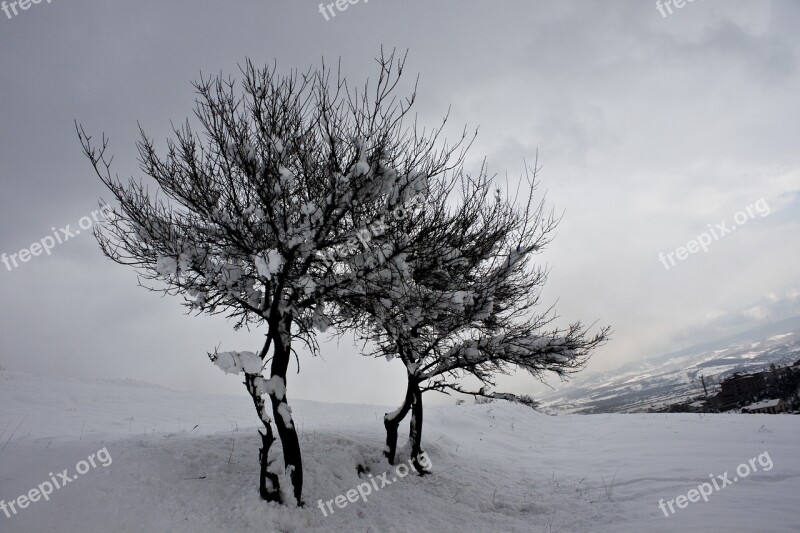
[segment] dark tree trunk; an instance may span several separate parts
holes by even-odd
[[[254,402],[259,418],[265,426],[265,432],[258,431],[262,439],[262,446],[259,451],[260,472],[259,483],[259,492],[263,500],[281,502],[279,480],[277,475],[268,471],[270,465],[269,454],[271,447],[275,440],[272,429],[271,423],[267,421],[269,419],[264,416],[266,407],[263,398],[257,394],[254,383],[255,375],[246,375],[245,380],[245,384]]]
[[[423,418],[423,411],[422,394],[420,390],[418,382],[410,382],[410,386],[413,399],[412,412],[410,427],[409,439],[411,443],[411,457],[413,465],[420,475],[424,475],[428,472],[419,461],[419,458],[422,453],[421,445]]]
[[[404,402],[400,408],[393,413],[387,413],[384,418],[384,423],[386,430],[386,449],[384,453],[388,460],[389,464],[394,465],[397,446],[398,432],[400,423],[406,416],[411,408],[413,401],[413,393],[412,386],[413,378],[409,375],[409,382]]]
[[[288,400],[284,393],[282,398],[270,393],[273,412],[273,416],[281,442],[286,470],[290,473],[290,477],[293,487],[293,493],[298,505],[302,505],[303,471],[300,445],[295,425],[291,420],[287,423],[279,409],[282,403],[288,408]],[[271,368],[271,377],[280,377],[286,385],[286,377],[291,355],[290,333],[291,323],[291,317],[287,315],[279,322],[274,339],[274,350]]]

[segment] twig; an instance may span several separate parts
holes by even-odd
[[[2,449],[0,449],[0,453],[2,453],[10,442],[14,435],[21,425],[28,417],[30,414],[29,412],[17,425],[10,435],[8,439]]]

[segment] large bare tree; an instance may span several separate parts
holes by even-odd
[[[300,446],[287,395],[287,374],[293,354],[299,365],[298,342],[317,354],[316,331],[326,328],[342,294],[349,294],[367,278],[372,283],[405,268],[403,242],[397,241],[390,246],[359,248],[360,236],[383,213],[391,213],[428,187],[430,181],[462,164],[465,134],[454,145],[437,148],[442,125],[426,132],[405,120],[415,100],[416,88],[406,98],[397,95],[405,60],[392,54],[378,57],[379,73],[376,83],[353,90],[338,71],[325,68],[279,76],[273,67],[257,68],[249,61],[241,68],[243,83],[219,76],[196,81],[195,127],[189,120],[175,129],[163,155],[142,129],[138,148],[141,170],[151,182],[131,178],[124,183],[111,171],[105,135],[97,146],[81,126],[76,125],[83,148],[96,173],[117,200],[112,220],[95,231],[104,255],[137,271],[142,287],[183,297],[191,312],[224,315],[239,327],[264,329],[265,341],[258,351],[211,352],[211,360],[228,373],[241,374],[263,426],[259,491],[263,499],[302,502],[303,472]],[[276,468],[270,455],[274,422],[282,445],[284,468]],[[329,261],[330,256],[342,253],[350,259],[346,262]]]

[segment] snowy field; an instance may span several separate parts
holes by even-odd
[[[800,417],[784,415],[692,415],[688,414],[548,416],[522,406],[505,403],[430,408],[426,413],[423,442],[435,474],[399,478],[395,469],[382,461],[382,415],[388,408],[293,401],[294,417],[300,430],[306,475],[305,508],[289,508],[260,501],[257,492],[257,424],[248,398],[182,393],[135,382],[83,380],[0,371],[0,501],[13,501],[51,479],[65,470],[71,479],[79,468],[87,472],[9,517],[0,511],[0,532],[218,532],[324,531],[595,532],[703,531],[780,532],[800,531]],[[370,490],[366,503],[360,499],[325,515],[318,505],[371,481],[356,474],[358,464],[368,465],[374,479],[385,473],[390,485]],[[726,473],[730,483],[695,503],[689,503],[667,518],[659,507],[659,500],[673,500]],[[744,462],[749,474],[738,480],[736,469]]]

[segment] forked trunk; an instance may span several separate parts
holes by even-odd
[[[265,423],[266,428],[266,432],[259,432],[262,438],[262,446],[259,451],[260,467],[260,476],[259,491],[262,498],[267,501],[281,502],[280,494],[279,479],[275,473],[271,473],[268,469],[271,464],[268,455],[272,444],[275,440],[270,423]]]
[[[423,475],[427,473],[426,468],[420,463],[419,458],[422,453],[421,445],[423,418],[423,411],[422,394],[418,383],[415,381],[410,384],[413,401],[412,410],[412,415],[410,425],[409,439],[411,444],[411,457],[413,465],[419,474]]]
[[[259,451],[260,472],[259,481],[259,491],[260,495],[265,501],[281,502],[279,482],[279,478],[276,474],[269,472],[269,467],[272,463],[269,459],[269,454],[271,447],[275,440],[272,429],[271,423],[265,412],[266,407],[263,398],[258,394],[254,383],[255,375],[246,375],[245,380],[245,384],[253,400],[257,413],[265,428],[265,431],[258,431],[262,439],[262,446]]]
[[[302,505],[303,472],[301,452],[298,435],[290,413],[288,402],[284,391],[270,393],[274,419],[282,445],[286,472],[289,474],[293,489],[293,494],[298,505]],[[285,389],[286,377],[291,355],[290,335],[291,317],[286,315],[282,320],[276,323],[278,333],[274,338],[274,350],[271,368],[271,378],[282,378]]]
[[[404,402],[399,409],[392,413],[387,413],[384,418],[384,423],[386,430],[386,447],[384,454],[387,458],[390,465],[394,465],[397,446],[398,432],[399,426],[401,422],[406,416],[410,410],[413,402],[413,392],[412,387],[413,377],[409,375],[409,382]]]

